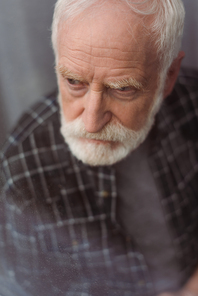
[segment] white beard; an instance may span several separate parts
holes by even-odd
[[[97,166],[112,165],[126,157],[129,153],[136,149],[146,138],[150,130],[153,125],[155,117],[161,105],[163,96],[162,95],[162,91],[157,91],[156,99],[146,121],[146,123],[143,128],[138,131],[134,131],[128,128],[124,127],[121,123],[112,121],[105,125],[103,129],[96,133],[88,133],[85,128],[81,117],[79,117],[73,121],[67,123],[61,110],[61,132],[72,153],[75,157],[83,162],[92,166]],[[98,143],[85,140],[86,139],[90,139],[106,141],[111,141],[111,143],[108,142],[103,144],[99,142]]]

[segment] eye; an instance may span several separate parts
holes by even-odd
[[[79,91],[83,89],[87,88],[87,83],[83,82],[82,81],[71,78],[67,78],[66,80],[70,90],[77,91]]]
[[[82,85],[83,83],[81,81],[73,79],[67,78],[68,83],[72,85]]]
[[[81,97],[87,92],[88,88],[88,83],[75,79],[71,78],[66,78],[65,80],[67,89],[72,96],[75,97]]]
[[[127,87],[113,88],[109,88],[109,90],[108,90],[111,95],[116,98],[122,100],[134,100],[138,93],[137,89],[131,86],[125,86]]]
[[[132,87],[128,86],[129,87],[125,87],[117,88],[116,90],[121,92],[132,91],[133,90],[134,92],[134,89]]]

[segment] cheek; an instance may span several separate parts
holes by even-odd
[[[115,106],[114,109],[114,115],[124,126],[133,130],[138,131],[144,126],[149,115],[153,103],[153,99],[152,97],[150,98],[146,98],[142,99],[138,98],[138,99],[129,103],[119,104],[119,106]]]
[[[145,124],[150,112],[150,110],[154,100],[154,94],[148,94],[144,96],[141,96],[133,101],[129,102],[124,102],[120,100],[114,100],[110,98],[106,98],[105,109],[111,112],[114,118],[118,119],[124,126],[137,131],[141,129]],[[85,102],[85,98],[74,98],[69,92],[67,88],[63,82],[59,82],[59,87],[62,99],[62,103],[64,115],[67,121],[71,121],[74,120],[81,115],[84,111]]]
[[[61,83],[59,83],[59,88],[61,95],[62,105],[63,111],[65,118],[67,121],[71,121],[75,119],[81,115],[84,109],[83,104],[83,99],[81,98],[73,98],[69,93],[66,87]]]

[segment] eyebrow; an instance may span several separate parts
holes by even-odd
[[[126,87],[133,87],[141,91],[142,91],[145,89],[145,85],[142,83],[131,77],[128,78],[119,80],[118,80],[106,82],[104,84],[106,87],[114,89]],[[61,75],[65,78],[74,79],[83,82],[87,82],[81,76],[72,72],[64,66],[60,65],[59,65],[55,67],[56,71],[59,71]]]
[[[68,69],[65,67],[61,65],[59,65],[55,67],[56,71],[59,71],[61,75],[65,78],[73,79],[78,80],[84,82],[86,81],[79,75],[72,72]]]
[[[145,87],[142,83],[131,77],[130,78],[119,80],[114,81],[105,83],[105,86],[108,87],[116,89],[117,88],[129,87],[130,86],[143,91]]]

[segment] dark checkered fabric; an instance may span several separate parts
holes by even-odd
[[[0,296],[108,296],[151,296],[155,295],[148,268],[143,256],[131,237],[126,237],[120,226],[116,216],[116,181],[113,167],[99,167],[93,168],[85,165],[75,159],[60,134],[59,109],[56,97],[54,94],[42,100],[24,114],[4,145],[1,155],[1,180],[2,188],[0,212],[0,262],[1,266],[0,291]],[[172,95],[167,98],[158,116],[150,152],[150,163],[157,186],[161,192],[162,202],[170,230],[172,234],[184,281],[188,278],[196,267],[198,260],[198,137],[198,75],[196,71],[183,70],[179,78]]]

